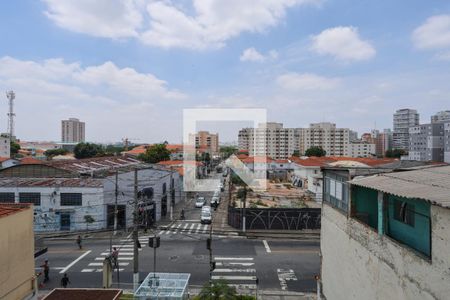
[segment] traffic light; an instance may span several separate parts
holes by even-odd
[[[154,248],[159,248],[160,246],[160,237],[158,236],[159,237],[154,238],[156,237],[150,237],[149,240],[149,247]],[[155,240],[156,238],[156,242]]]
[[[211,238],[207,238],[206,242],[206,246],[207,250],[211,250],[211,245],[212,241]]]

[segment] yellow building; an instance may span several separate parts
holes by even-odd
[[[31,205],[25,204],[0,204],[0,264],[1,268],[0,277],[0,299],[5,300],[27,299],[33,295],[35,286],[34,277],[35,273],[34,250],[33,215],[33,210]]]

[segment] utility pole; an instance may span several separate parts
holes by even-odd
[[[242,226],[242,230],[244,234],[246,231],[246,202],[247,190],[245,185],[244,188],[244,193],[242,201],[243,201],[243,209]]]
[[[172,181],[173,170],[171,167],[170,172],[170,185],[169,183],[170,189],[170,221],[173,221],[173,214],[174,204],[175,198],[174,200],[175,194],[174,189],[175,189],[174,185]]]
[[[133,231],[134,250],[133,263],[133,284],[134,290],[136,290],[138,286],[139,282],[139,275],[138,254],[139,254],[138,249],[138,170],[136,167],[134,170],[134,213],[133,224],[134,222]]]
[[[114,235],[118,234],[117,233],[118,217],[118,170],[116,170],[115,177],[115,199],[114,216]]]

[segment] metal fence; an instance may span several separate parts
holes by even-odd
[[[246,221],[246,229],[251,230],[293,230],[316,229],[320,229],[321,223],[321,208],[248,208],[245,209]],[[242,228],[243,213],[244,209],[229,207],[228,210],[228,224],[235,228]]]

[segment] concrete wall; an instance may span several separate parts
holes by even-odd
[[[84,218],[85,215],[90,215],[94,218],[95,222],[89,225],[88,229],[99,229],[105,227],[105,209],[103,203],[103,188],[74,187],[5,187],[0,190],[2,192],[11,192],[15,193],[15,201],[19,204],[19,193],[25,192],[30,193],[41,193],[41,206],[34,206],[34,230],[37,232],[48,232],[61,230],[60,217],[62,213],[70,213],[70,231],[79,230],[86,230],[87,228]],[[82,193],[82,206],[60,206],[60,193]]]
[[[346,216],[326,204],[322,206],[321,233],[322,273],[323,292],[328,300],[369,299],[415,299],[419,300],[436,299],[447,299],[450,294],[450,261],[449,257],[450,241],[450,210],[435,206],[431,206],[432,230],[432,256],[431,260],[426,259],[404,246],[385,236],[379,236],[372,228]]]
[[[33,280],[35,264],[34,261],[34,239],[32,222],[33,216],[33,210],[30,208],[5,216],[0,217],[0,264],[1,268],[0,277],[0,299],[5,300],[10,300],[23,299],[32,293],[33,289]]]

